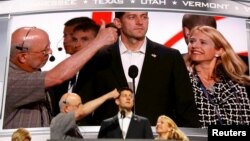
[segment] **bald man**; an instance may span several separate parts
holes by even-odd
[[[76,122],[85,117],[92,112],[103,103],[107,100],[116,98],[120,95],[119,94],[116,89],[100,97],[88,102],[84,104],[83,105],[80,96],[74,93],[67,93],[62,96],[59,103],[60,110],[61,114],[60,112],[55,118],[53,118],[50,126],[51,128],[51,139],[68,139],[83,138],[76,123]]]
[[[22,127],[24,128],[31,127],[44,127],[49,126],[51,118],[48,109],[48,101],[46,95],[46,90],[53,86],[60,84],[75,75],[98,50],[104,46],[114,43],[117,39],[117,30],[114,28],[105,28],[105,23],[103,22],[99,31],[95,39],[89,43],[86,47],[80,50],[76,53],[63,61],[49,71],[41,72],[40,70],[46,63],[52,51],[50,47],[50,42],[48,34],[42,29],[34,27],[22,27],[13,32],[11,39],[11,45],[9,69],[7,90],[3,129]]]

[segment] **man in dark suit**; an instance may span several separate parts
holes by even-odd
[[[65,49],[66,54],[70,56],[74,54],[80,50],[81,49],[86,47],[88,43],[95,39],[99,29],[99,26],[91,19],[87,17],[77,17],[67,21],[64,25],[65,25],[63,33],[64,34],[63,39],[64,51]],[[84,69],[81,69],[75,76],[59,85],[56,86],[49,90],[51,94],[52,100],[53,112],[53,116],[56,116],[60,111],[59,106],[58,108],[58,103],[62,95],[68,92],[73,92],[78,93],[79,89],[80,89],[81,85],[83,85],[85,81],[88,77],[87,76],[86,70],[84,74],[79,73]],[[90,99],[86,96],[84,96],[84,100],[88,101]],[[82,81],[78,81],[79,76],[83,78],[85,78],[80,80]]]
[[[122,88],[117,91],[120,93],[119,97],[115,99],[115,103],[118,105],[119,111],[117,115],[108,119],[104,120],[101,124],[100,130],[98,136],[98,138],[118,138],[129,139],[127,138],[134,139],[153,139],[153,135],[150,122],[149,122],[147,118],[136,115],[132,112],[132,110],[134,103],[134,97],[133,92],[130,88],[126,87]]]
[[[138,75],[135,79],[135,113],[148,118],[151,124],[156,122],[158,116],[164,114],[169,116],[177,122],[178,126],[193,127],[198,127],[198,117],[196,109],[191,85],[185,65],[181,55],[179,51],[174,49],[168,48],[152,41],[147,38],[146,34],[148,27],[148,12],[116,12],[115,15],[114,23],[120,32],[119,40],[113,45],[102,50],[92,59],[92,62],[96,68],[92,69],[94,74],[91,78],[91,85],[88,85],[88,91],[92,90],[91,95],[92,93],[93,98],[99,97],[103,93],[107,92],[115,88],[131,86],[132,80],[128,74],[128,70],[131,65],[136,65],[138,69]],[[111,102],[106,102],[92,114],[92,120],[94,125],[99,125],[101,121],[113,115],[117,112],[116,105]],[[87,91],[82,91],[81,94],[86,94]]]

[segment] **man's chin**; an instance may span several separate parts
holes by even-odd
[[[136,38],[137,40],[141,40],[145,39],[146,35],[145,37],[145,34],[137,34],[133,37]]]
[[[142,36],[138,37],[134,37],[139,41],[143,41],[145,38],[145,36],[141,37]]]

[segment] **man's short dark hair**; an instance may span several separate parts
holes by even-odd
[[[189,14],[185,14],[183,17],[182,21],[182,25],[183,27],[187,27],[190,30],[196,26],[199,25],[205,25],[210,26],[216,28],[217,26],[215,18],[213,16],[201,15]]]
[[[73,26],[74,25],[83,23],[88,22],[94,22],[95,23],[93,20],[88,17],[75,17],[77,18],[73,18],[67,21],[64,25],[67,26]]]
[[[126,13],[124,12],[115,12],[115,18],[119,18],[119,19]]]
[[[100,26],[98,25],[94,22],[86,22],[82,23],[76,26],[73,31],[75,32],[76,31],[85,31],[83,32],[90,30],[94,31],[95,35],[96,36],[99,30]]]
[[[122,88],[118,88],[117,90],[119,94],[119,97],[118,95],[117,99],[120,98],[121,94],[121,92],[126,91],[130,91],[133,95],[133,90],[131,88],[127,87],[120,87]]]
[[[126,90],[131,92],[132,93],[133,93],[132,89],[131,89],[128,87],[120,87],[122,88],[118,88],[117,92],[118,91],[120,95],[121,93],[121,92]]]

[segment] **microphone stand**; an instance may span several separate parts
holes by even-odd
[[[132,78],[133,88],[134,98],[134,102],[133,100],[134,103],[134,107],[133,105],[134,109],[134,115],[135,113],[135,91],[136,93],[135,86],[135,78],[137,77],[138,73],[138,69],[136,65],[131,65],[129,68],[128,73],[130,78]]]
[[[134,99],[133,100],[134,104],[133,109],[135,115],[135,105],[136,107],[135,100],[135,78],[132,79],[133,87]]]
[[[126,116],[126,114],[124,110],[123,109],[120,111],[121,117],[121,129],[123,138],[125,141],[126,136],[125,138],[125,133],[123,125],[124,124],[123,121]]]

